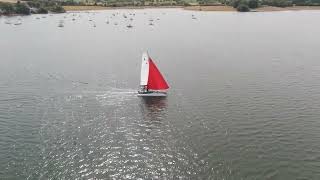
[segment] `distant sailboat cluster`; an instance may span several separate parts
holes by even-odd
[[[129,29],[133,28],[135,26],[133,25],[136,15],[136,13],[126,13],[114,12],[116,13],[112,13],[110,16],[106,17],[105,22],[106,25],[112,24],[116,26],[119,25],[124,22],[126,24],[125,27],[127,27]],[[86,12],[86,13],[88,17],[88,21],[92,26],[93,27],[97,27],[97,24],[95,18],[95,12]],[[66,19],[71,16],[71,20],[72,22],[76,22],[79,19],[81,19],[81,15],[78,13],[70,13],[66,15],[62,18]],[[154,25],[153,20],[153,18],[151,17],[148,22],[149,22],[148,25],[152,26]],[[60,22],[63,20],[60,20],[58,24],[58,27],[64,27],[63,23]],[[161,20],[160,19],[158,16],[157,21]],[[147,13],[144,13],[144,15],[147,15]]]
[[[160,17],[165,15],[168,13],[163,12],[159,14],[154,14],[146,12],[141,13],[137,11],[130,12],[130,10],[126,10],[124,11],[120,10],[117,12],[110,12],[106,11],[102,13],[108,14],[105,18],[104,24],[108,25],[112,25],[121,27],[125,27],[128,29],[132,29],[141,25],[141,18],[145,19],[144,24],[147,25],[153,29],[160,23]],[[45,15],[33,15],[35,19],[41,22],[46,22],[50,21],[53,17],[59,17],[62,19],[57,20],[57,24],[56,27],[61,28],[65,27],[69,23],[80,23],[87,22],[88,25],[95,28],[101,25],[101,16],[97,16],[95,15],[101,12],[93,12],[89,11],[87,12],[73,12],[62,14],[58,14],[54,16],[53,14]],[[19,16],[18,18],[14,17],[6,17],[4,22],[5,24],[17,26],[22,25],[22,18]],[[190,19],[198,19],[193,13]],[[137,21],[138,17],[140,21]],[[88,17],[86,18],[83,17]]]

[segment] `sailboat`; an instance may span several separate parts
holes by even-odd
[[[140,83],[140,89],[138,92],[138,96],[167,96],[167,92],[165,91],[170,88],[169,87],[167,83],[157,67],[151,58],[152,57],[149,57],[148,53],[143,53],[142,58],[141,70]]]
[[[20,21],[20,20],[14,23],[14,25],[17,25],[15,26],[20,25],[23,23]]]
[[[11,21],[10,20],[6,20],[5,23],[6,24],[11,24]]]

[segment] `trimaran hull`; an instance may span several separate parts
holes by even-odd
[[[142,97],[166,97],[167,95],[167,93],[165,92],[138,92],[137,96]]]

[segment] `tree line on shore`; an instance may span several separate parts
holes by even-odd
[[[223,5],[234,6],[234,4],[244,4],[252,6],[259,5],[257,6],[265,5],[279,7],[287,7],[295,5],[304,6],[320,6],[320,0],[63,0],[59,1],[61,5],[65,6],[70,5],[95,5],[115,7],[120,6],[118,7],[129,6],[169,6],[176,5],[181,6],[204,5],[202,6],[215,5]]]
[[[6,15],[19,14],[23,15],[38,14],[47,14],[48,12],[57,13],[61,13],[65,12],[64,8],[61,5],[61,3],[52,1],[47,1],[34,0],[30,1],[27,1],[23,2],[17,1],[17,3],[14,3],[0,2],[0,15]]]
[[[227,4],[232,6],[238,10],[238,11],[245,12],[250,11],[250,9],[254,9],[262,6],[266,6],[283,7],[281,8],[287,7],[291,7],[296,5],[301,6],[320,6],[320,0],[234,0],[227,2]]]
[[[286,7],[297,5],[302,6],[320,6],[320,0],[133,0],[135,1],[129,0],[87,0],[79,1],[71,0],[67,0],[62,2],[63,5],[95,5],[115,7],[128,6],[173,6],[171,5],[186,6],[198,5],[205,6],[218,6],[216,5],[232,6],[239,11],[249,11],[250,9],[254,9],[263,6]]]
[[[0,2],[0,15],[21,14],[27,15],[32,13],[37,14],[45,14],[49,12],[57,13],[61,13],[65,12],[63,6],[72,5],[72,6],[81,5],[94,5],[114,7],[129,6],[170,6],[174,5],[183,6],[199,5],[203,6],[214,5],[221,5],[232,6],[239,11],[244,12],[263,6],[288,7],[296,5],[303,6],[320,6],[320,0],[133,0],[85,0],[81,1],[69,0],[50,0],[27,0],[23,2],[18,1],[17,3],[10,3]]]

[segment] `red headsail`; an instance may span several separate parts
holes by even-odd
[[[168,84],[167,83],[158,69],[150,57],[149,60],[149,70],[148,83],[147,85],[148,89],[157,90],[164,90],[169,88]]]

